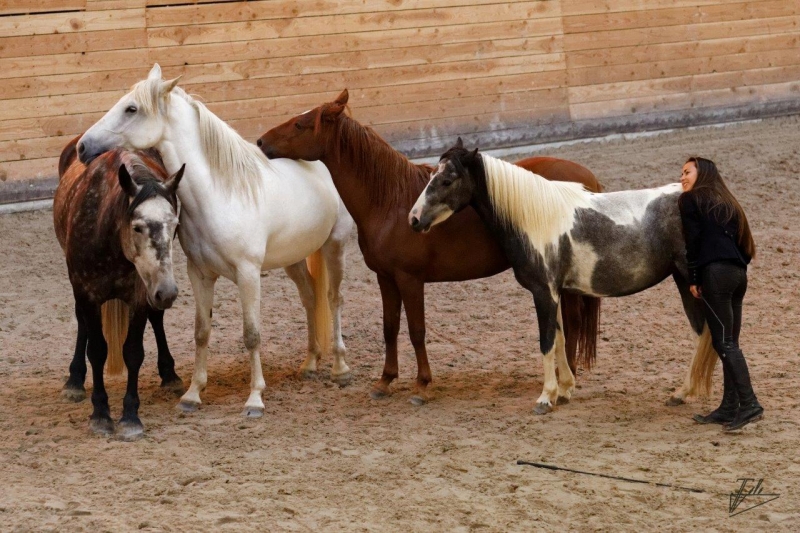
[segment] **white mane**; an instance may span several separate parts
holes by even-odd
[[[487,187],[494,210],[500,220],[511,228],[526,236],[535,249],[543,252],[546,244],[555,244],[560,236],[572,228],[576,209],[589,206],[589,194],[581,184],[572,182],[551,182],[540,176],[517,166],[481,153],[484,166]]]
[[[166,113],[165,109],[159,109],[159,101],[168,107],[171,94],[182,98],[197,111],[199,122],[199,133],[203,151],[207,158],[213,177],[229,190],[252,198],[256,196],[262,177],[262,168],[269,165],[269,160],[255,145],[246,141],[235,130],[214,114],[202,103],[193,98],[181,88],[176,87],[160,101],[159,90],[161,81],[157,79],[146,79],[136,84],[133,89],[134,97],[146,114]]]

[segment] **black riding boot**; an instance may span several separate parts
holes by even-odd
[[[739,398],[739,408],[734,419],[725,429],[729,431],[738,429],[752,422],[759,420],[763,417],[763,407],[760,405],[752,388],[747,364],[741,350],[737,349],[726,351],[726,357]]]
[[[721,357],[723,373],[723,394],[721,403],[718,408],[706,415],[697,414],[693,416],[693,420],[701,424],[725,424],[733,421],[737,412],[739,405],[739,397],[733,380],[733,376],[725,357]]]

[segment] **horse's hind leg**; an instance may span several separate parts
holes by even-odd
[[[99,306],[86,302],[76,304],[86,327],[87,337],[87,355],[92,368],[93,380],[93,391],[91,397],[93,411],[90,417],[90,430],[96,434],[109,435],[113,432],[114,425],[110,413],[107,394],[104,385],[104,367],[107,356],[107,345],[103,335],[101,318]]]
[[[163,323],[164,311],[148,308],[147,317],[152,327],[156,339],[158,358],[157,363],[159,375],[162,379],[160,387],[170,391],[179,396],[185,392],[185,388],[182,381],[175,371],[175,363],[169,349]]]
[[[78,328],[76,346],[73,358],[69,368],[69,377],[61,392],[61,396],[66,400],[72,402],[82,402],[86,397],[85,384],[85,380],[87,372],[86,359],[88,338],[86,325],[82,316],[78,311],[78,305],[76,300],[76,317],[78,324]]]
[[[334,360],[330,379],[341,386],[348,384],[352,380],[352,375],[346,361],[346,348],[342,337],[341,318],[341,311],[343,300],[341,289],[345,266],[345,240],[332,236],[321,249],[328,269],[329,281],[328,299],[333,319],[333,344],[332,349]]]
[[[575,385],[575,381],[574,376],[567,360],[565,346],[565,336],[561,310],[561,302],[559,302],[557,314],[557,325],[555,341],[555,355],[558,372],[558,393],[557,404],[568,403]]]
[[[140,369],[144,359],[143,336],[147,321],[147,308],[139,307],[130,319],[128,333],[123,348],[123,357],[127,370],[127,385],[126,392],[123,402],[123,411],[122,416],[117,426],[117,436],[122,440],[128,441],[137,439],[143,435],[143,426],[138,416],[138,411],[140,404],[138,392],[138,381]]]
[[[298,290],[301,301],[307,315],[308,346],[306,359],[300,366],[298,371],[301,376],[306,378],[311,377],[317,372],[319,360],[321,356],[321,351],[316,334],[315,305],[315,298],[312,278],[307,267],[305,260],[284,268],[288,276],[295,284]]]
[[[201,403],[200,394],[207,384],[207,368],[208,346],[211,330],[214,289],[217,278],[204,276],[190,259],[187,263],[187,270],[193,290],[196,306],[195,331],[196,356],[191,386],[181,398],[178,407],[185,412],[195,411]]]

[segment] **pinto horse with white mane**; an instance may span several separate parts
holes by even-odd
[[[299,290],[308,319],[308,354],[299,371],[304,374],[315,373],[321,353],[327,349],[333,332],[333,380],[344,384],[350,377],[340,325],[340,288],[344,267],[344,245],[354,226],[336,191],[327,168],[321,163],[282,159],[270,160],[199,102],[177,87],[178,79],[164,81],[157,63],[146,79],[137,83],[111,110],[84,134],[77,148],[82,161],[88,161],[112,147],[144,149],[154,147],[162,154],[166,168],[173,171],[186,162],[187,172],[178,194],[182,206],[178,236],[187,257],[187,265],[196,305],[195,329],[196,357],[192,383],[178,405],[186,411],[194,410],[201,404],[200,393],[207,384],[207,364],[214,286],[220,275],[237,283],[242,307],[244,343],[251,357],[251,391],[243,413],[249,417],[262,416],[264,407],[261,395],[265,387],[260,358],[260,308],[262,271],[284,268]]]
[[[539,326],[541,351],[544,357],[544,388],[534,411],[539,414],[550,412],[564,386],[556,375],[554,357],[565,349],[559,294],[563,291],[598,297],[623,296],[643,291],[672,275],[681,295],[685,312],[696,334],[708,336],[701,302],[691,296],[687,279],[688,272],[678,202],[681,189],[678,183],[652,189],[605,193],[590,193],[577,183],[552,182],[509,163],[465,148],[460,138],[457,144],[443,155],[428,184],[409,214],[409,222],[414,230],[424,232],[467,206],[472,206],[486,223],[506,253],[519,283],[532,293]],[[707,391],[717,357],[709,342],[700,342],[684,387],[686,392]]]

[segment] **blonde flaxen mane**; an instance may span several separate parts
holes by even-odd
[[[481,153],[490,200],[495,212],[500,220],[510,228],[526,236],[534,247],[541,251],[548,244],[555,244],[559,236],[572,229],[576,208],[589,206],[589,192],[585,190],[582,184],[571,182],[551,182],[540,176],[517,166]]]
[[[165,114],[172,94],[182,98],[190,104],[198,114],[200,139],[213,176],[229,192],[234,192],[252,199],[256,198],[262,178],[262,168],[269,165],[269,161],[259,148],[243,139],[235,130],[214,114],[202,103],[198,101],[179,87],[175,87],[170,93],[160,97],[161,79],[147,79],[137,83],[133,89],[133,96],[144,112],[150,115]]]

